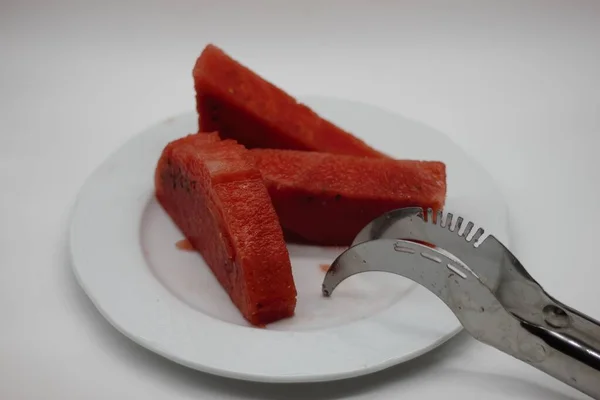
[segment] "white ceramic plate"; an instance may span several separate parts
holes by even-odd
[[[183,237],[153,198],[153,172],[160,153],[167,142],[197,130],[196,114],[192,112],[172,118],[137,135],[111,156],[87,181],[80,193],[74,211],[70,235],[73,267],[80,284],[104,317],[119,331],[141,345],[176,362],[209,373],[246,380],[277,382],[300,382],[333,380],[366,374],[409,360],[442,344],[460,330],[460,324],[443,303],[423,288],[400,277],[379,273],[357,275],[343,283],[332,298],[322,298],[320,289],[324,274],[319,265],[331,263],[340,250],[303,246],[290,246],[294,276],[298,291],[296,316],[261,329],[249,327],[230,301],[198,254],[177,249],[175,243]],[[447,164],[448,178],[447,210],[456,212],[476,221],[503,240],[508,241],[506,208],[501,195],[486,172],[444,135],[428,127],[369,105],[333,99],[311,97],[303,100],[324,116],[392,155],[401,158],[442,160]]]

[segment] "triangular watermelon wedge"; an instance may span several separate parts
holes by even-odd
[[[315,151],[369,157],[387,157],[364,142],[330,122],[322,118],[309,108],[251,70],[233,59],[219,48],[213,45],[208,45],[197,60],[193,71],[200,131],[218,131],[221,137],[234,139],[248,148],[270,148]]]
[[[260,326],[294,315],[296,302],[296,290],[293,280],[289,256],[278,219],[260,174],[247,155],[248,150],[231,140],[221,141],[217,133],[191,135],[169,143],[163,151],[155,171],[155,186],[157,199],[191,244],[202,256],[243,316],[252,324]]]
[[[384,213],[399,208],[416,206],[438,210],[444,206],[446,195],[446,168],[444,163],[436,161],[401,160],[369,158],[301,151],[256,149],[248,151],[262,175],[282,225],[288,237],[302,238],[305,242],[324,245],[349,245],[364,226]]]

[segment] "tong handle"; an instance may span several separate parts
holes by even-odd
[[[545,327],[541,327],[522,323],[523,327],[552,350],[544,363],[544,370],[557,378],[596,399],[600,399],[600,322],[547,296],[555,301],[543,307],[542,311]]]
[[[528,332],[530,340],[521,341],[516,357],[549,374],[595,399],[600,399],[600,322],[596,321],[590,317],[559,302],[555,301],[542,308],[543,324],[536,324],[519,318],[521,328]]]
[[[585,314],[566,305],[546,294],[549,299],[553,302],[544,307],[543,312],[545,322],[550,326],[559,329],[566,329],[569,334],[584,342],[587,342],[597,349],[600,349],[600,322]]]
[[[495,347],[499,348],[596,399],[600,399],[600,322],[564,304],[550,296],[531,276],[513,254],[500,243],[489,242],[504,248],[504,257],[501,270],[501,282],[495,293],[503,306],[512,316],[518,324],[518,333],[514,340],[515,346],[506,347],[497,342]]]

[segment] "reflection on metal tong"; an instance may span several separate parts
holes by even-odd
[[[401,275],[418,283],[432,292],[450,308],[468,333],[478,340],[496,348],[541,370],[596,399],[600,399],[600,323],[552,298],[529,274],[513,254],[493,236],[484,237],[481,227],[473,234],[474,223],[469,222],[463,230],[463,219],[459,217],[453,222],[453,214],[434,213],[430,209],[425,215],[421,208],[406,208],[390,212],[373,221],[360,232],[351,247],[337,258],[329,270],[323,282],[323,294],[329,297],[342,281],[355,274],[370,271],[382,271]],[[433,244],[424,245],[414,241]]]

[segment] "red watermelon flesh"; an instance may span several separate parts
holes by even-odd
[[[361,229],[371,221],[385,212],[402,207],[417,206],[438,210],[443,207],[446,195],[446,170],[445,163],[434,161],[398,160],[356,157],[312,152],[285,150],[255,149],[249,152],[262,175],[283,228],[311,243],[325,245],[349,245]]]
[[[322,118],[306,106],[299,103],[292,97],[235,60],[214,45],[208,45],[197,60],[193,71],[200,131],[218,131],[221,137],[234,139],[249,148],[271,148],[313,151],[371,157],[387,157],[354,136]]]
[[[155,186],[157,199],[191,244],[202,256],[234,303],[249,322],[259,326],[294,315],[296,294],[289,257],[277,216],[259,172],[247,155],[248,150],[234,141],[228,140],[221,141],[217,134],[195,134],[169,143],[163,151],[155,171]]]

